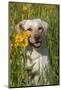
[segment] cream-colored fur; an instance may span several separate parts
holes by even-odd
[[[36,72],[37,73],[32,80],[33,85],[40,85],[40,83],[38,81],[40,77],[43,77],[44,79],[44,84],[47,85],[50,83],[48,81],[47,83],[46,70],[50,69],[49,68],[49,60],[48,49],[46,48],[37,48],[39,49],[32,48],[30,47],[27,53],[27,56],[31,58],[28,58],[27,61],[27,65],[25,66],[30,67],[33,65],[34,65],[32,71],[32,73]],[[44,76],[41,76],[42,75]],[[30,77],[31,79],[31,76]],[[42,82],[41,83],[42,85]]]

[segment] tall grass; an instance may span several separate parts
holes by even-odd
[[[11,37],[12,35],[15,36],[16,34],[15,29],[15,25],[20,21],[25,19],[29,19],[40,18],[48,22],[49,26],[47,38],[45,47],[49,48],[49,56],[51,64],[52,68],[51,66],[49,73],[50,72],[49,74],[47,71],[48,79],[49,81],[50,79],[50,85],[58,85],[59,83],[59,52],[58,54],[59,50],[59,39],[58,41],[59,37],[59,14],[58,9],[59,11],[59,6],[57,5],[37,4],[30,4],[14,2],[10,2],[9,5],[9,32]],[[15,48],[10,54],[10,65],[9,69],[10,67],[9,75],[10,73],[9,78],[10,78],[9,81],[10,79],[9,83],[9,87],[13,87],[28,86],[32,86],[31,81],[31,79],[30,81],[28,77],[29,71],[30,70],[25,70],[24,64],[23,60],[26,60],[22,58],[24,58],[25,52],[18,49],[16,50]],[[44,85],[43,78],[41,78],[40,83],[40,85]],[[27,11],[26,9],[24,12],[23,7],[27,7]],[[10,43],[10,44],[15,41],[11,40]],[[30,71],[31,73],[31,70]]]

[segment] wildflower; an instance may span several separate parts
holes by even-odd
[[[24,48],[28,46],[28,39],[24,38],[22,42],[21,43],[22,47]]]
[[[30,36],[30,32],[28,31],[24,33],[24,36],[27,38],[31,37]]]
[[[22,32],[24,33],[17,34],[15,38],[15,46],[14,44],[15,48],[16,48],[21,45],[24,49],[28,44],[28,39],[30,36],[30,32]]]
[[[22,34],[17,34],[15,38],[15,42],[18,43],[20,43],[23,39]]]
[[[19,45],[19,43],[15,43],[14,47],[17,48]]]
[[[19,42],[19,34],[17,34],[15,38],[15,41],[18,42]]]
[[[24,38],[22,34],[19,38],[20,42],[22,42]]]
[[[26,14],[28,14],[29,8],[29,6],[27,5],[23,5],[23,12]]]
[[[11,49],[15,47],[14,46],[12,43],[10,46]]]
[[[14,44],[11,44],[11,48],[13,45]]]
[[[10,64],[12,64],[12,60],[10,58]]]
[[[24,48],[28,46],[28,39],[30,36],[30,32],[26,31],[28,32],[24,32],[23,35],[23,39],[21,43],[21,44]]]
[[[23,6],[23,11],[27,11],[28,10],[28,6]]]

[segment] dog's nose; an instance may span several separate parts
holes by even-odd
[[[37,34],[34,36],[36,40],[39,40],[40,39],[40,35]]]

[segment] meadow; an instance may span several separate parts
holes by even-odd
[[[35,4],[29,3],[31,4],[26,3],[10,2],[9,3],[9,27],[10,43],[10,51],[9,66],[9,87],[19,87],[28,86],[32,86],[31,81],[30,79],[29,81],[28,74],[31,74],[31,70],[32,68],[25,70],[25,67],[26,57],[27,59],[26,54],[26,49],[22,49],[22,47],[18,47],[17,49],[12,45],[15,43],[14,40],[16,33],[15,29],[15,25],[20,21],[25,19],[29,19],[40,18],[48,22],[49,26],[47,37],[46,37],[47,39],[45,43],[45,48],[46,46],[49,50],[49,55],[51,66],[49,74],[47,72],[48,78],[50,81],[50,85],[58,85],[59,83],[59,5],[55,5],[43,4]],[[44,85],[43,80],[43,76],[40,80],[40,85]]]

